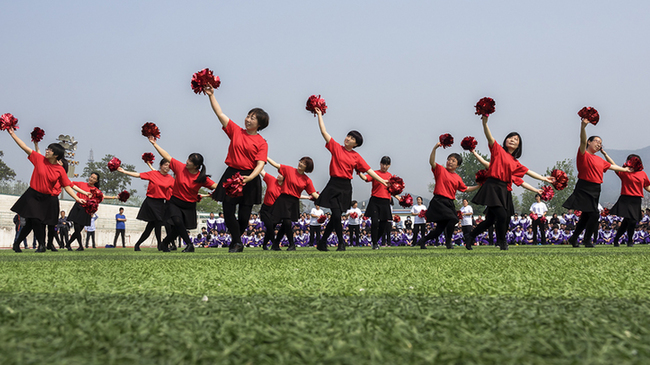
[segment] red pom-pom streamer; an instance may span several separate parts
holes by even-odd
[[[91,197],[86,198],[86,203],[82,205],[87,214],[91,215],[91,216],[97,212],[99,205],[103,200],[103,193],[98,189],[94,187],[90,187]]]
[[[461,146],[464,150],[469,151],[473,151],[476,147],[478,143],[474,137],[468,136],[461,141]]]
[[[575,216],[579,218],[581,216],[582,212],[579,210],[575,210],[574,213]]]
[[[359,218],[358,217],[358,213],[354,212],[350,213],[349,217],[353,219]]]
[[[149,152],[143,153],[142,160],[146,163],[152,164],[154,162],[155,158],[154,154]]]
[[[110,171],[113,172],[117,170],[121,165],[121,160],[116,157],[113,157],[108,163],[107,165]]]
[[[325,114],[327,109],[328,108],[324,99],[319,96],[321,95],[315,96],[317,95],[313,95],[308,98],[308,99],[306,103],[306,110],[310,111],[311,112],[316,116],[315,108],[319,108],[320,109],[322,114]]]
[[[610,214],[610,210],[608,208],[604,208],[600,213],[601,216],[604,217],[609,216]]]
[[[488,176],[487,170],[485,169],[484,169],[477,171],[477,173],[475,175],[475,179],[477,184],[482,185],[487,180]]]
[[[38,143],[38,142],[42,141],[43,138],[45,134],[44,130],[38,127],[35,127],[33,131],[31,133],[31,138],[32,142]]]
[[[326,215],[321,215],[317,220],[317,222],[321,224],[325,222],[327,218]]]
[[[146,137],[152,136],[156,139],[160,138],[160,131],[158,127],[152,122],[146,122],[142,127],[142,135]]]
[[[540,221],[544,224],[546,224],[546,216],[542,216],[540,219]]]
[[[393,221],[397,223],[399,223],[401,221],[401,217],[397,215],[394,215],[393,217]]]
[[[391,195],[398,195],[402,193],[405,187],[403,179],[397,176],[398,175],[394,175],[389,179],[388,184],[388,188],[390,192]]]
[[[219,76],[214,76],[213,71],[207,68],[204,69],[193,74],[191,82],[191,86],[193,91],[197,94],[204,93],[204,86],[211,85],[215,90],[219,87],[221,82]]]
[[[475,114],[478,115],[484,116],[488,116],[493,113],[495,112],[495,102],[492,98],[486,97],[484,97],[479,100],[475,106],[476,110]]]
[[[456,212],[458,220],[462,220],[463,219],[463,215],[461,211],[460,210],[456,210],[458,211]]]
[[[1,116],[0,117],[0,130],[6,130],[10,129],[10,128],[15,130],[19,129],[19,126],[17,125],[18,119],[14,117],[11,113],[6,113]]]
[[[413,197],[409,194],[405,194],[405,195],[400,197],[399,201],[399,205],[405,208],[411,207],[413,204]]]
[[[418,217],[422,218],[426,218],[426,215],[427,211],[428,210],[424,209],[420,211],[418,215]]]
[[[558,169],[554,169],[551,173],[551,176],[555,178],[554,186],[556,190],[562,190],[567,187],[568,182],[568,178],[567,174],[563,171]]]
[[[243,189],[244,183],[243,178],[239,172],[238,172],[231,177],[227,179],[222,185],[225,190],[227,195],[231,197],[239,197],[243,196]]]
[[[542,188],[541,199],[545,201],[550,201],[554,196],[554,191],[552,187],[550,186],[545,186]]]
[[[591,107],[583,107],[578,113],[578,114],[582,119],[586,119],[595,126],[599,121],[599,114],[598,112],[595,108]]]
[[[448,133],[446,133],[439,136],[439,141],[442,147],[445,148],[449,147],[453,144],[454,140],[454,138]]]
[[[529,216],[533,221],[538,219],[538,215],[535,213],[531,213]]]
[[[635,171],[643,171],[643,166],[642,162],[638,157],[634,156],[629,159],[623,164],[623,167],[629,167],[633,169]]]
[[[130,193],[127,191],[125,190],[118,194],[118,200],[122,202],[126,202],[130,197]]]

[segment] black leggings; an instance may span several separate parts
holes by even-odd
[[[487,207],[486,212],[486,217],[484,221],[477,225],[475,229],[471,232],[470,236],[474,238],[489,228],[494,224],[497,237],[497,244],[502,244],[506,242],[506,235],[508,224],[508,219],[507,212],[503,206],[493,206],[491,207]],[[473,242],[469,243],[473,245]]]
[[[319,225],[310,225],[310,233],[309,246],[313,246],[315,242],[317,243],[321,238],[321,226]]]
[[[265,233],[263,241],[263,247],[266,247],[268,244],[268,242],[274,242],[275,232],[275,227],[276,225],[269,219],[263,219],[262,222],[265,228]]]
[[[53,241],[56,240],[59,247],[61,247],[61,243],[59,239],[54,225],[50,226],[47,226],[47,247],[54,247],[53,245]]]
[[[413,238],[413,242],[418,242],[420,238],[419,239],[418,234],[421,234],[422,238],[425,236],[426,232],[426,223],[419,223],[414,225]]]
[[[150,235],[153,230],[157,241],[157,242],[160,247],[161,241],[162,221],[153,221],[147,223],[145,229],[136,243],[135,246],[139,247]]]
[[[164,248],[166,248],[179,237],[185,242],[188,247],[191,246],[193,247],[193,243],[188,234],[182,218],[177,216],[173,216],[175,217],[171,217],[172,221],[172,228],[164,240],[161,245]]]
[[[533,244],[538,242],[537,241],[537,228],[539,227],[541,238],[541,242],[544,246],[546,243],[546,239],[545,224],[541,221],[541,217],[540,219],[533,220],[532,224],[533,236]]]
[[[68,245],[69,238],[68,237],[68,230],[67,228],[65,229],[60,229],[58,233],[59,235],[59,239],[58,241],[60,248],[63,248]]]
[[[123,229],[116,229],[113,245],[113,246],[117,247],[116,244],[119,236],[121,236],[122,244],[123,247],[125,247],[125,230]]]
[[[89,242],[92,238],[92,247],[95,248],[96,248],[95,231],[91,231],[86,233],[86,238],[85,247],[88,248],[89,246]]]
[[[577,224],[576,223],[576,228],[572,236],[570,237],[569,242],[573,244],[576,242],[581,232],[584,230],[585,232],[583,240],[583,244],[588,245],[592,243],[592,237],[597,230],[598,226],[598,219],[600,214],[597,210],[593,212],[582,212]]]
[[[35,239],[39,243],[39,247],[45,247],[45,225],[37,219],[33,218],[26,218],[26,224],[22,228],[18,236],[15,240],[13,245],[14,249],[19,248],[21,241],[25,240],[28,235],[33,231]]]
[[[360,230],[359,225],[349,225],[349,242],[350,246],[359,246],[359,240]]]
[[[391,224],[386,220],[381,221],[375,217],[371,217],[371,240],[374,245],[379,245],[379,239],[387,232],[387,227]],[[390,239],[386,243],[387,246],[390,245]],[[389,238],[391,237],[388,235]]]
[[[83,247],[82,241],[81,234],[84,228],[84,226],[78,223],[74,223],[74,231],[66,247],[70,247],[75,240],[78,240],[79,243],[79,247]]]
[[[453,219],[449,219],[435,222],[436,226],[434,230],[430,231],[421,241],[421,245],[425,245],[427,241],[432,240],[436,240],[433,245],[437,245],[437,240],[441,233],[445,232],[445,242],[447,247],[451,247],[451,242],[454,229],[458,221]]]
[[[627,231],[627,241],[628,245],[634,244],[633,237],[634,231],[636,226],[636,222],[632,219],[628,218],[624,218],[624,219],[617,231],[614,241],[615,245],[619,243],[619,240],[623,233]]]
[[[252,210],[252,205],[239,204],[239,209],[236,217],[237,204],[222,202],[224,216],[226,227],[230,231],[232,239],[232,244],[242,244],[241,238],[242,232],[246,231]]]
[[[281,221],[282,225],[273,241],[274,245],[279,247],[280,242],[283,236],[286,236],[289,244],[289,248],[294,246],[292,223],[291,219],[285,218]]]
[[[345,241],[343,240],[342,225],[341,220],[342,212],[340,208],[331,208],[331,215],[330,220],[327,225],[323,234],[321,240],[327,240],[333,231],[335,231],[338,241],[339,246],[345,247]]]

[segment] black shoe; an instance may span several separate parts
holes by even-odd
[[[446,248],[449,249],[454,249],[454,245],[452,244],[448,245],[446,245]]]
[[[346,251],[346,249],[345,245],[338,245],[338,249],[337,247],[336,251]]]
[[[633,243],[629,243],[628,242],[627,247],[634,247],[635,244]]]
[[[141,251],[140,246],[140,244],[136,244],[134,247],[134,251]]]
[[[186,246],[186,248],[181,251],[183,252],[195,252],[195,249],[193,245],[190,245]]]
[[[474,238],[471,234],[467,234],[465,235],[464,236],[465,247],[467,250],[471,250],[473,249],[472,246],[475,240],[475,236]]]
[[[49,250],[51,250],[52,252],[56,252],[59,250],[52,244],[48,244],[46,248]]]
[[[378,250],[379,248],[380,247],[376,244],[372,244],[372,245],[371,249],[374,250]]]
[[[293,245],[289,245],[289,248],[288,246],[287,251],[296,251],[296,247],[294,243]]]
[[[19,245],[17,246],[15,246],[12,248],[15,253],[19,253],[23,252],[20,247]]]
[[[269,249],[265,243],[262,247],[263,250],[269,250]]]
[[[71,247],[72,246],[67,245],[69,246],[66,246],[66,249],[69,251],[73,251]]]
[[[316,247],[318,251],[322,251],[324,252],[329,251],[329,250],[326,243],[321,243],[319,242]]]
[[[177,245],[176,247],[175,243],[171,243],[171,244],[169,248],[170,251],[176,251],[177,249]]]
[[[231,248],[233,249],[229,249],[229,253],[236,253],[243,252],[244,247],[242,243],[237,243]]]
[[[275,251],[281,251],[281,247],[280,249],[279,245],[276,245],[274,244],[272,245],[270,250]]]
[[[77,251],[83,251],[84,250],[83,246],[80,246],[80,247],[75,250]]]
[[[426,244],[421,244],[420,247],[420,249],[427,249]]]
[[[590,243],[589,244],[585,244],[584,247],[587,248],[593,248],[595,247],[594,244]]]
[[[509,246],[507,242],[503,242],[499,244],[500,250],[508,250],[509,248]]]
[[[570,244],[575,248],[579,248],[580,246],[580,244],[576,241],[578,240],[574,241],[571,241],[573,240],[569,239],[569,244]]]

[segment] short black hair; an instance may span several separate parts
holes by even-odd
[[[248,115],[253,114],[255,115],[258,123],[258,129],[256,130],[260,131],[267,127],[269,123],[269,116],[267,112],[260,108],[254,108],[249,111]]]
[[[391,158],[388,156],[383,156],[380,161],[380,164],[389,165],[391,165]]]
[[[356,131],[357,130],[352,130],[346,135],[349,136],[350,136],[354,138],[356,143],[356,147],[360,147],[363,143],[363,138],[360,132]]]
[[[165,159],[161,159],[159,163],[159,166],[161,166],[166,163],[170,163],[171,162]]]
[[[57,143],[51,143],[47,148],[51,150],[53,154],[57,157],[57,160],[62,160],[65,156],[65,150],[61,144]]]
[[[314,165],[313,161],[310,157],[306,156],[305,156],[300,159],[300,162],[304,162],[306,166],[305,168],[305,172],[307,173],[311,173],[313,171]]]
[[[513,151],[511,155],[516,159],[520,158],[522,154],[522,150],[523,141],[519,133],[515,132],[510,132],[504,139],[502,146],[503,147],[505,148],[506,140],[516,135],[519,139],[519,144],[517,148]]]
[[[463,160],[461,155],[457,153],[452,153],[447,157],[450,158],[452,157],[456,159],[457,163],[457,167],[459,167],[462,163]]]

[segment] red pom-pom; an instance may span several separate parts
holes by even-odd
[[[42,141],[43,138],[45,134],[44,130],[38,127],[35,127],[33,131],[31,133],[31,138],[32,142],[38,143],[38,142]]]
[[[403,179],[397,176],[398,175],[394,175],[389,179],[388,184],[388,188],[390,192],[391,195],[398,195],[402,193],[405,187]]]
[[[456,212],[458,220],[462,220],[463,219],[463,215],[461,211],[460,210],[456,210],[458,211]]]
[[[542,189],[541,198],[542,200],[547,201],[551,200],[554,196],[554,191],[552,187],[550,186],[544,186]]]
[[[9,113],[6,113],[1,116],[0,117],[0,130],[6,130],[10,129],[10,128],[15,130],[19,129],[19,126],[17,125],[18,119],[13,116],[13,115]]]
[[[475,175],[475,179],[477,184],[482,185],[487,180],[488,176],[487,170],[485,169],[484,169],[477,171],[477,173]]]
[[[306,109],[314,114],[314,117],[316,114],[315,109],[318,108],[320,109],[322,114],[324,115],[325,114],[328,107],[327,106],[325,100],[320,97],[320,95],[316,96],[317,95],[313,95],[308,98],[308,99],[306,103]]]
[[[424,209],[420,211],[418,215],[418,217],[422,218],[426,218],[426,214],[427,210],[425,209]]]
[[[581,216],[582,212],[579,210],[575,210],[574,213],[575,216],[579,218]]]
[[[160,131],[158,127],[152,122],[146,122],[142,127],[142,135],[146,137],[152,136],[156,139],[160,138]]]
[[[94,187],[90,187],[91,197],[86,198],[86,203],[82,205],[87,214],[91,215],[91,216],[97,212],[99,205],[103,200],[103,193],[98,189]]]
[[[197,94],[204,93],[204,86],[211,85],[215,90],[219,87],[221,82],[219,76],[214,76],[213,71],[207,68],[204,69],[193,74],[191,82],[191,86],[193,91]]]
[[[540,221],[544,224],[545,224],[547,220],[546,221],[546,216],[542,216],[540,219]]]
[[[610,210],[608,208],[604,208],[600,213],[600,214],[602,217],[606,217],[606,216],[610,215]]]
[[[578,113],[578,114],[582,119],[586,119],[591,123],[595,125],[599,122],[599,114],[598,112],[595,108],[591,107],[583,107]]]
[[[401,217],[397,215],[394,215],[393,217],[393,221],[397,223],[399,223],[401,221]]]
[[[110,171],[113,172],[117,170],[121,165],[121,161],[116,157],[113,157],[109,162],[107,165]]]
[[[473,151],[476,147],[478,143],[474,137],[468,136],[461,141],[461,147],[465,150],[469,151]]]
[[[439,141],[442,147],[445,148],[449,147],[453,144],[454,140],[454,138],[448,133],[446,133],[439,136]]]
[[[317,220],[317,222],[321,224],[325,222],[327,218],[326,215],[321,215]]]
[[[405,195],[400,197],[399,201],[399,205],[405,208],[411,207],[413,204],[413,197],[409,194],[405,194]]]
[[[531,213],[529,216],[533,221],[538,219],[538,215],[535,213]]]
[[[476,110],[475,114],[477,115],[488,116],[493,113],[495,112],[495,101],[491,98],[487,97],[483,97],[485,98],[480,99],[475,106]]]
[[[553,184],[556,190],[562,190],[567,187],[568,182],[568,178],[567,174],[563,171],[558,169],[554,169],[551,173],[551,176],[555,178],[555,182]]]
[[[239,172],[238,172],[231,177],[227,179],[222,185],[225,190],[227,195],[231,197],[239,197],[243,196],[243,187],[244,185],[243,178]]]
[[[358,213],[354,212],[350,213],[349,217],[353,219],[359,218],[358,217]]]
[[[128,191],[124,190],[124,191],[118,194],[118,200],[122,202],[126,202],[130,197],[130,193]]]
[[[643,166],[642,162],[638,157],[634,156],[630,158],[623,164],[623,167],[629,167],[633,169],[635,171],[643,171]]]
[[[155,158],[154,154],[149,152],[147,152],[142,155],[142,160],[146,163],[152,164],[154,162]]]

